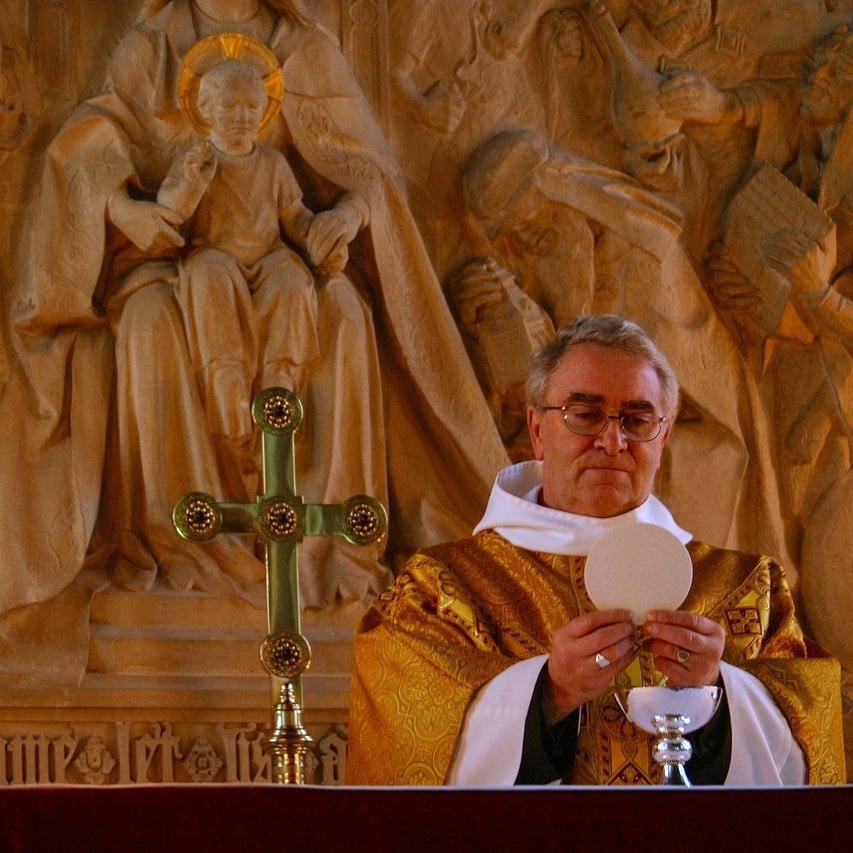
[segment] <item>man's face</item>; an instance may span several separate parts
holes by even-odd
[[[665,444],[670,434],[670,421],[665,422],[660,434],[649,442],[626,441],[617,420],[610,420],[598,436],[579,436],[565,427],[560,411],[541,411],[531,407],[528,411],[528,424],[535,456],[543,462],[543,503],[548,507],[587,516],[608,517],[626,512],[642,504],[650,494]],[[610,415],[632,410],[651,410],[658,415],[665,414],[660,382],[654,368],[643,359],[609,347],[586,343],[571,347],[553,375],[545,396],[545,404],[558,406],[572,401],[595,402]]]

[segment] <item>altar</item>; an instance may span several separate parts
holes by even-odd
[[[853,823],[853,787],[820,787],[774,790],[708,788],[658,790],[567,788],[499,789],[336,788],[263,786],[127,786],[106,789],[17,787],[0,792],[0,823],[4,850],[15,852],[58,848],[68,853],[116,850],[256,850],[277,849],[326,851],[449,850],[459,853],[484,849],[558,851],[589,846],[597,851],[654,850],[678,851],[744,849],[755,851],[847,850]]]

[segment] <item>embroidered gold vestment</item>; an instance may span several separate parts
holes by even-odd
[[[450,768],[464,716],[476,691],[515,662],[549,652],[552,633],[571,618],[594,609],[583,584],[585,557],[532,552],[518,548],[493,531],[486,530],[470,538],[433,547],[412,556],[394,583],[369,609],[355,637],[347,782],[351,784],[443,784]],[[723,659],[759,678],[773,696],[805,754],[809,784],[841,784],[845,777],[838,662],[804,637],[795,617],[792,597],[781,566],[771,558],[751,556],[693,541],[687,545],[694,566],[694,582],[682,608],[706,615],[725,627],[726,643]],[[578,784],[651,784],[659,779],[660,768],[652,759],[653,737],[636,729],[619,710],[611,694],[585,707],[570,782]],[[619,678],[653,677],[643,653]]]

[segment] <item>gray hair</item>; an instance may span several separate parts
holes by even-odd
[[[551,378],[564,357],[572,347],[585,343],[592,343],[606,347],[610,347],[643,359],[652,366],[659,378],[666,416],[673,417],[677,411],[679,396],[679,385],[677,377],[669,361],[649,336],[639,325],[618,315],[607,314],[590,316],[578,316],[574,321],[558,330],[554,339],[541,347],[532,357],[526,387],[528,405],[538,407],[545,405],[545,397]]]

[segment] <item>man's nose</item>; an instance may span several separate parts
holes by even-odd
[[[622,430],[620,420],[616,417],[608,419],[603,430],[596,436],[595,445],[601,448],[608,453],[615,453],[627,447],[627,441]]]

